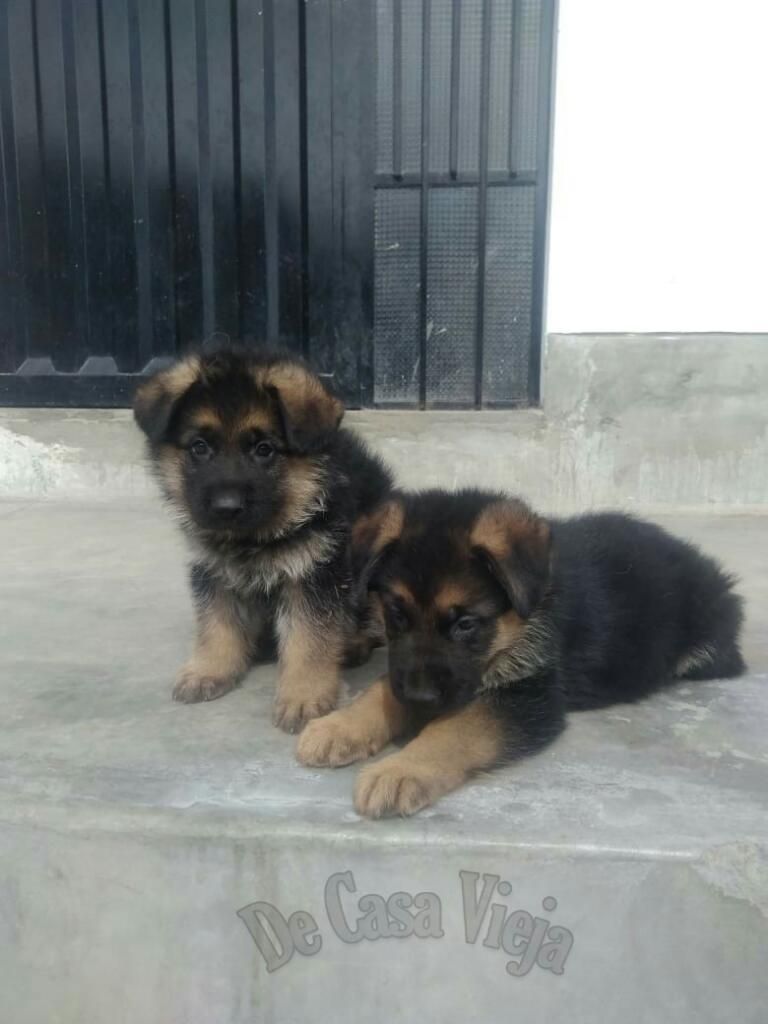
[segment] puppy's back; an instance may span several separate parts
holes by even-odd
[[[637,700],[673,679],[698,679],[735,676],[745,670],[737,643],[743,615],[741,598],[732,590],[734,581],[713,559],[657,526],[616,512],[583,516],[554,524],[555,556],[555,614],[563,641],[563,669],[571,708],[595,707],[622,700]]]

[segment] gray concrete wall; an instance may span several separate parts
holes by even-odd
[[[448,412],[369,411],[349,413],[347,419],[392,465],[406,486],[477,484],[517,491],[546,511],[563,512],[590,507],[617,506],[649,510],[675,507],[714,511],[751,510],[768,504],[768,335],[552,335],[547,339],[543,362],[541,410]],[[126,411],[6,410],[0,412],[0,495],[12,497],[94,498],[139,497],[153,491],[143,463],[141,440]]]

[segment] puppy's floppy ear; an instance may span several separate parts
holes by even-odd
[[[473,552],[486,564],[505,591],[516,612],[525,620],[529,617],[544,597],[550,576],[551,535],[547,522],[533,513],[525,504],[514,499],[496,501],[485,507],[475,522],[470,539]]]
[[[175,405],[186,392],[200,377],[200,360],[194,356],[186,358],[159,372],[140,384],[134,396],[133,410],[136,423],[152,443],[160,443],[166,434]]]
[[[285,435],[289,446],[299,452],[308,453],[321,449],[340,424],[344,411],[343,403],[333,396],[318,376],[298,362],[285,361],[270,366],[261,382],[275,398],[282,421]]]
[[[391,548],[401,536],[404,523],[404,506],[398,498],[392,498],[375,508],[372,512],[357,519],[353,526],[350,546],[353,577],[361,593],[367,589],[373,572],[387,550]]]

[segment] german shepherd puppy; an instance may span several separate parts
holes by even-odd
[[[353,434],[339,428],[344,406],[304,364],[290,356],[227,348],[206,354],[190,355],[142,383],[135,396],[134,417],[147,438],[149,454],[158,482],[194,552],[191,580],[198,621],[196,649],[178,676],[172,696],[183,703],[215,699],[236,685],[256,658],[271,653],[276,639],[279,652],[279,682],[274,713],[274,722],[288,732],[297,731],[306,720],[329,712],[336,704],[342,661],[362,661],[384,637],[380,621],[369,614],[368,598],[353,579],[349,545],[351,523],[383,500],[392,488],[387,468]]]
[[[640,699],[674,681],[736,676],[744,670],[738,639],[742,618],[742,601],[732,590],[733,581],[713,560],[654,525],[620,514],[594,514],[560,521],[541,518],[519,500],[469,489],[453,494],[437,491],[394,498],[356,525],[353,546],[365,568],[360,573],[383,606],[389,645],[389,674],[345,708],[310,724],[299,739],[297,755],[304,764],[337,766],[370,757],[401,734],[418,733],[401,751],[362,770],[356,785],[355,806],[363,815],[412,814],[463,783],[470,774],[540,750],[564,729],[567,712]]]

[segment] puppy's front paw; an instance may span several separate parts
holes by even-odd
[[[173,691],[173,699],[180,702],[189,703],[214,700],[230,691],[236,685],[237,679],[232,677],[219,677],[201,672],[191,665],[182,668],[177,678]]]
[[[370,732],[361,732],[359,725],[355,726],[343,712],[335,712],[321,719],[309,723],[303,731],[297,745],[297,759],[304,765],[338,767],[365,759],[378,752],[382,745]]]
[[[409,763],[399,755],[395,754],[363,769],[359,775],[355,789],[354,804],[358,813],[367,817],[376,818],[391,815],[412,815],[435,801],[443,793],[438,781],[427,769],[413,762]]]
[[[334,709],[335,703],[335,698],[318,696],[309,698],[300,698],[282,697],[278,695],[275,701],[273,711],[273,723],[282,730],[291,734],[299,732],[308,721],[326,715]]]

